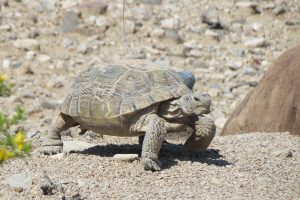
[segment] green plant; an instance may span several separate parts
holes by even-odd
[[[18,130],[15,134],[11,134],[11,126],[13,125],[17,125],[18,123],[26,118],[26,113],[24,109],[20,106],[16,106],[15,111],[15,113],[12,117],[8,117],[4,115],[4,114],[0,112],[0,164],[9,159],[19,157],[23,157],[29,154],[31,147],[30,143],[25,141],[25,134],[22,130]]]
[[[7,75],[1,72],[0,73],[0,96],[9,96],[12,92],[12,90],[14,86],[13,84],[7,83],[6,79],[7,80],[8,79]]]

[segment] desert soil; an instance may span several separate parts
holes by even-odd
[[[10,76],[8,81],[15,84],[15,93],[8,97],[0,97],[0,111],[11,116],[16,105],[21,104],[27,111],[28,117],[22,124],[33,147],[30,157],[23,160],[11,160],[1,166],[0,181],[0,199],[296,199],[300,199],[300,138],[286,133],[251,133],[222,137],[218,135],[229,115],[246,94],[256,86],[271,63],[284,51],[300,43],[300,4],[298,0],[239,1],[225,0],[184,1],[164,0],[127,0],[125,12],[125,35],[122,26],[122,0],[109,1],[107,10],[103,9],[104,4],[102,0],[92,1],[93,8],[85,6],[88,1],[74,0],[0,0],[0,71]],[[123,58],[130,59],[147,59],[179,70],[188,69],[194,72],[197,79],[195,90],[209,93],[213,100],[212,110],[210,117],[215,120],[217,127],[217,136],[207,151],[196,154],[182,154],[182,145],[186,136],[177,140],[169,139],[170,144],[164,144],[160,155],[164,169],[160,172],[144,171],[139,159],[130,163],[114,160],[113,156],[118,153],[129,153],[140,154],[141,149],[136,138],[96,137],[92,132],[80,137],[76,128],[67,132],[64,138],[66,144],[73,142],[69,149],[77,152],[56,156],[40,155],[38,151],[42,139],[46,134],[56,109],[63,99],[75,77],[90,65]],[[14,174],[22,175],[25,184],[19,187],[13,187],[9,182]],[[78,150],[81,144],[85,150]],[[142,3],[151,2],[156,4]]]

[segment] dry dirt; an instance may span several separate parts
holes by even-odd
[[[170,140],[171,144],[164,145],[161,154],[164,168],[162,172],[145,172],[138,160],[131,163],[125,163],[113,160],[112,156],[117,153],[140,153],[141,148],[137,143],[137,138],[123,138],[107,137],[94,139],[94,135],[86,135],[83,140],[99,145],[79,153],[71,153],[66,157],[58,159],[38,154],[38,149],[51,121],[56,108],[63,99],[74,78],[83,70],[92,64],[100,64],[107,60],[127,59],[147,59],[170,66],[177,70],[188,69],[192,70],[198,79],[194,90],[208,92],[213,98],[213,106],[211,116],[215,121],[219,132],[223,126],[228,116],[249,91],[257,84],[272,61],[287,49],[300,43],[300,4],[298,0],[267,0],[255,1],[219,0],[188,1],[162,0],[161,4],[144,4],[137,0],[126,0],[125,21],[125,38],[122,26],[122,0],[109,1],[107,10],[100,13],[94,9],[83,8],[81,0],[0,0],[0,71],[9,75],[9,81],[16,84],[14,94],[8,97],[0,97],[0,111],[10,116],[17,104],[23,105],[29,114],[27,120],[21,125],[28,134],[28,139],[32,141],[33,149],[30,157],[24,160],[12,160],[1,166],[0,181],[0,199],[294,199],[300,199],[300,138],[286,133],[256,133],[222,137],[217,136],[206,152],[190,155],[182,155],[182,140]],[[6,183],[9,176],[23,172],[33,180],[27,189],[13,188]],[[43,193],[41,187],[49,186],[45,174],[57,185],[52,195]],[[71,134],[76,135],[78,130],[72,129]],[[73,140],[66,136],[65,140]],[[95,6],[102,0],[97,0]]]

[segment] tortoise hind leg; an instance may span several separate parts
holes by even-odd
[[[62,152],[63,143],[61,139],[61,132],[78,125],[78,123],[72,119],[73,118],[69,116],[62,113],[58,113],[52,122],[50,128],[46,137],[43,141],[43,143],[41,149],[40,148],[41,153],[46,154],[56,154]]]

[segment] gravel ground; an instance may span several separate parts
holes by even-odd
[[[159,172],[144,171],[141,164],[138,160],[131,163],[116,161],[111,157],[116,153],[140,153],[141,148],[137,144],[137,140],[130,138],[121,139],[114,137],[105,137],[97,142],[97,147],[78,153],[72,153],[61,159],[47,157],[39,154],[34,150],[31,157],[25,160],[14,160],[7,163],[1,169],[0,181],[1,185],[0,193],[4,199],[60,199],[64,197],[68,199],[295,199],[300,199],[300,138],[286,133],[253,133],[232,136],[216,137],[212,145],[206,152],[190,155],[182,155],[182,143],[170,141],[172,143],[163,146],[160,156],[164,167],[163,171]],[[31,188],[21,191],[12,188],[2,182],[14,173],[24,172],[33,179]],[[44,173],[55,183],[61,185],[63,191],[54,191],[54,195],[43,195],[41,187],[46,181]]]
[[[0,199],[177,199],[300,199],[299,137],[289,135],[285,133],[262,134],[256,133],[222,137],[217,136],[207,152],[195,155],[182,155],[182,146],[179,140],[171,140],[172,144],[164,145],[161,154],[164,170],[160,172],[145,172],[138,160],[131,163],[118,162],[112,158],[115,153],[140,153],[140,148],[137,144],[137,138],[117,138],[111,137],[95,138],[92,134],[81,138],[87,142],[101,145],[79,153],[70,153],[67,157],[60,159],[39,155],[38,149],[51,121],[57,107],[62,101],[74,78],[91,64],[100,64],[107,60],[128,59],[146,59],[172,66],[175,70],[189,69],[194,72],[197,79],[195,90],[209,93],[213,99],[211,118],[215,120],[219,133],[229,115],[240,101],[257,85],[270,63],[286,50],[300,43],[300,7],[299,0],[276,0],[254,1],[224,0],[192,0],[186,1],[162,0],[126,0],[125,21],[125,38],[122,26],[122,0],[109,1],[107,10],[103,9],[103,1],[99,0],[94,1],[94,5],[100,9],[87,8],[83,0],[0,0],[0,71],[7,74],[10,82],[16,84],[14,94],[8,97],[0,97],[0,111],[11,116],[16,105],[21,103],[26,109],[29,117],[21,125],[25,130],[34,147],[29,159],[9,161],[1,167],[0,180]],[[24,188],[9,186],[10,176],[26,172],[18,183],[25,179]],[[67,133],[76,136],[79,130],[73,129]],[[157,4],[138,3],[150,1]],[[41,186],[47,194],[43,194]]]

